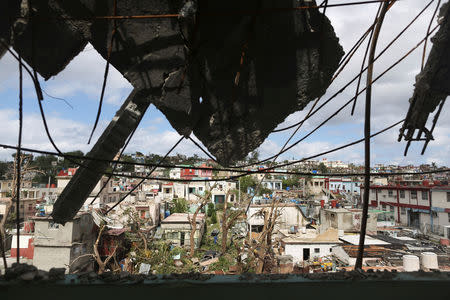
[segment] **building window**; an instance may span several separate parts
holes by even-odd
[[[447,192],[447,202],[450,202],[450,192]]]
[[[426,191],[422,191],[422,200],[428,200],[428,192]]]
[[[450,223],[450,213],[448,213],[448,220]]]
[[[388,195],[389,197],[393,197],[393,191],[392,190],[388,190]]]
[[[390,211],[393,212],[394,212],[394,206],[390,206]]]
[[[411,199],[417,199],[417,191],[411,191]]]
[[[318,182],[314,182],[314,185],[317,186],[318,186]]]
[[[384,204],[382,204],[382,210],[385,211],[386,211],[386,205]]]
[[[406,214],[406,210],[405,207],[401,207],[401,214],[404,215]]]
[[[400,190],[399,194],[400,198],[405,198],[405,191],[404,190]]]
[[[314,253],[320,253],[320,248],[314,248]]]
[[[323,182],[320,182],[319,185],[322,186],[323,186]]]

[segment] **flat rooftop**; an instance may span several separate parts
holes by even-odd
[[[175,213],[173,214],[172,214],[160,222],[163,224],[178,223],[189,223],[189,220],[192,219],[194,214],[182,213]],[[198,213],[196,217],[196,222],[199,223],[205,220],[205,214],[201,213]]]

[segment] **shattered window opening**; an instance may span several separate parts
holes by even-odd
[[[307,131],[304,137],[279,150],[276,143],[267,146],[276,153],[268,159],[259,159],[259,150],[266,153],[266,138],[290,122],[289,117],[298,112],[306,116],[291,135],[288,142],[308,119],[341,92],[354,94],[343,89],[313,110],[321,97],[340,89],[331,84],[351,59],[353,50],[344,52],[326,11],[328,0],[317,7],[315,1],[300,1],[306,8],[295,7],[296,1],[261,1],[255,11],[255,3],[238,1],[150,1],[132,7],[127,1],[110,1],[99,7],[95,2],[74,0],[70,3],[14,1],[0,7],[10,17],[0,21],[0,40],[8,46],[0,48],[0,59],[7,49],[23,58],[26,77],[29,71],[41,102],[47,107],[47,93],[32,75],[36,72],[46,80],[61,73],[88,43],[106,61],[94,130],[102,110],[105,87],[116,83],[108,72],[110,65],[134,88],[104,129],[96,143],[84,149],[89,152],[74,155],[5,145],[18,152],[9,167],[24,166],[20,168],[0,168],[0,181],[7,180],[9,189],[4,190],[5,182],[0,182],[0,220],[17,209],[16,220],[9,221],[8,238],[17,242],[9,242],[8,258],[24,259],[45,270],[55,266],[66,269],[34,274],[35,278],[67,273],[89,274],[89,278],[106,278],[113,273],[128,280],[130,274],[150,276],[172,273],[183,274],[201,273],[198,278],[215,274],[302,274],[334,272],[356,269],[408,272],[404,254],[419,257],[426,250],[439,257],[439,267],[450,267],[443,251],[449,233],[442,203],[449,200],[447,168],[434,165],[367,165],[363,174],[361,164],[349,156],[341,161],[328,161],[322,157],[334,151],[319,153],[323,145],[315,145],[312,157],[299,160],[286,156],[285,152],[300,143],[324,124]],[[400,136],[407,141],[406,151],[417,129],[417,140],[433,141],[433,130],[445,101],[442,89],[435,84],[445,71],[435,66],[447,66],[440,39],[445,39],[448,15],[444,9],[438,23],[430,34],[438,30],[427,64],[417,80]],[[150,126],[143,116],[151,110],[160,112],[175,131],[173,148],[161,150],[173,132],[165,132],[149,145],[147,153],[125,151],[146,140],[142,126]],[[185,144],[198,140],[205,146],[195,144],[202,155],[192,154]],[[29,167],[20,155],[26,152],[38,153]],[[214,15],[210,12],[256,11],[256,14]],[[437,109],[432,127],[425,127],[430,108]],[[67,132],[54,134],[58,141],[70,131],[83,135],[75,123]],[[295,155],[309,153],[307,141],[294,149]],[[434,265],[413,267],[427,272],[437,269]],[[365,58],[357,78],[361,79],[366,63]],[[45,127],[49,140],[55,128]],[[69,145],[80,145],[75,136]],[[373,28],[383,23],[376,17]],[[417,191],[421,191],[421,202],[417,200]],[[372,88],[369,78],[365,90]],[[74,80],[69,83],[76,88],[78,83]],[[366,245],[358,243],[365,236]],[[160,123],[155,116],[152,125]],[[370,177],[372,182],[361,183]]]

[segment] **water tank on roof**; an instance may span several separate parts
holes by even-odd
[[[429,269],[438,269],[438,263],[437,254],[432,252],[424,252],[422,253],[421,254],[421,262],[423,267]]]
[[[419,257],[418,257],[414,255],[404,255],[403,258],[403,267],[405,272],[411,272],[418,271],[420,268],[420,264]]]

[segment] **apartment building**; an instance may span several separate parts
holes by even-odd
[[[443,236],[450,237],[450,186],[444,186],[421,185],[411,186],[386,186],[370,185],[369,202],[369,206],[386,211],[390,211],[394,213],[396,223],[407,226],[410,226],[421,230],[426,233],[430,232],[436,234]],[[363,197],[365,187],[361,187],[361,197]]]

